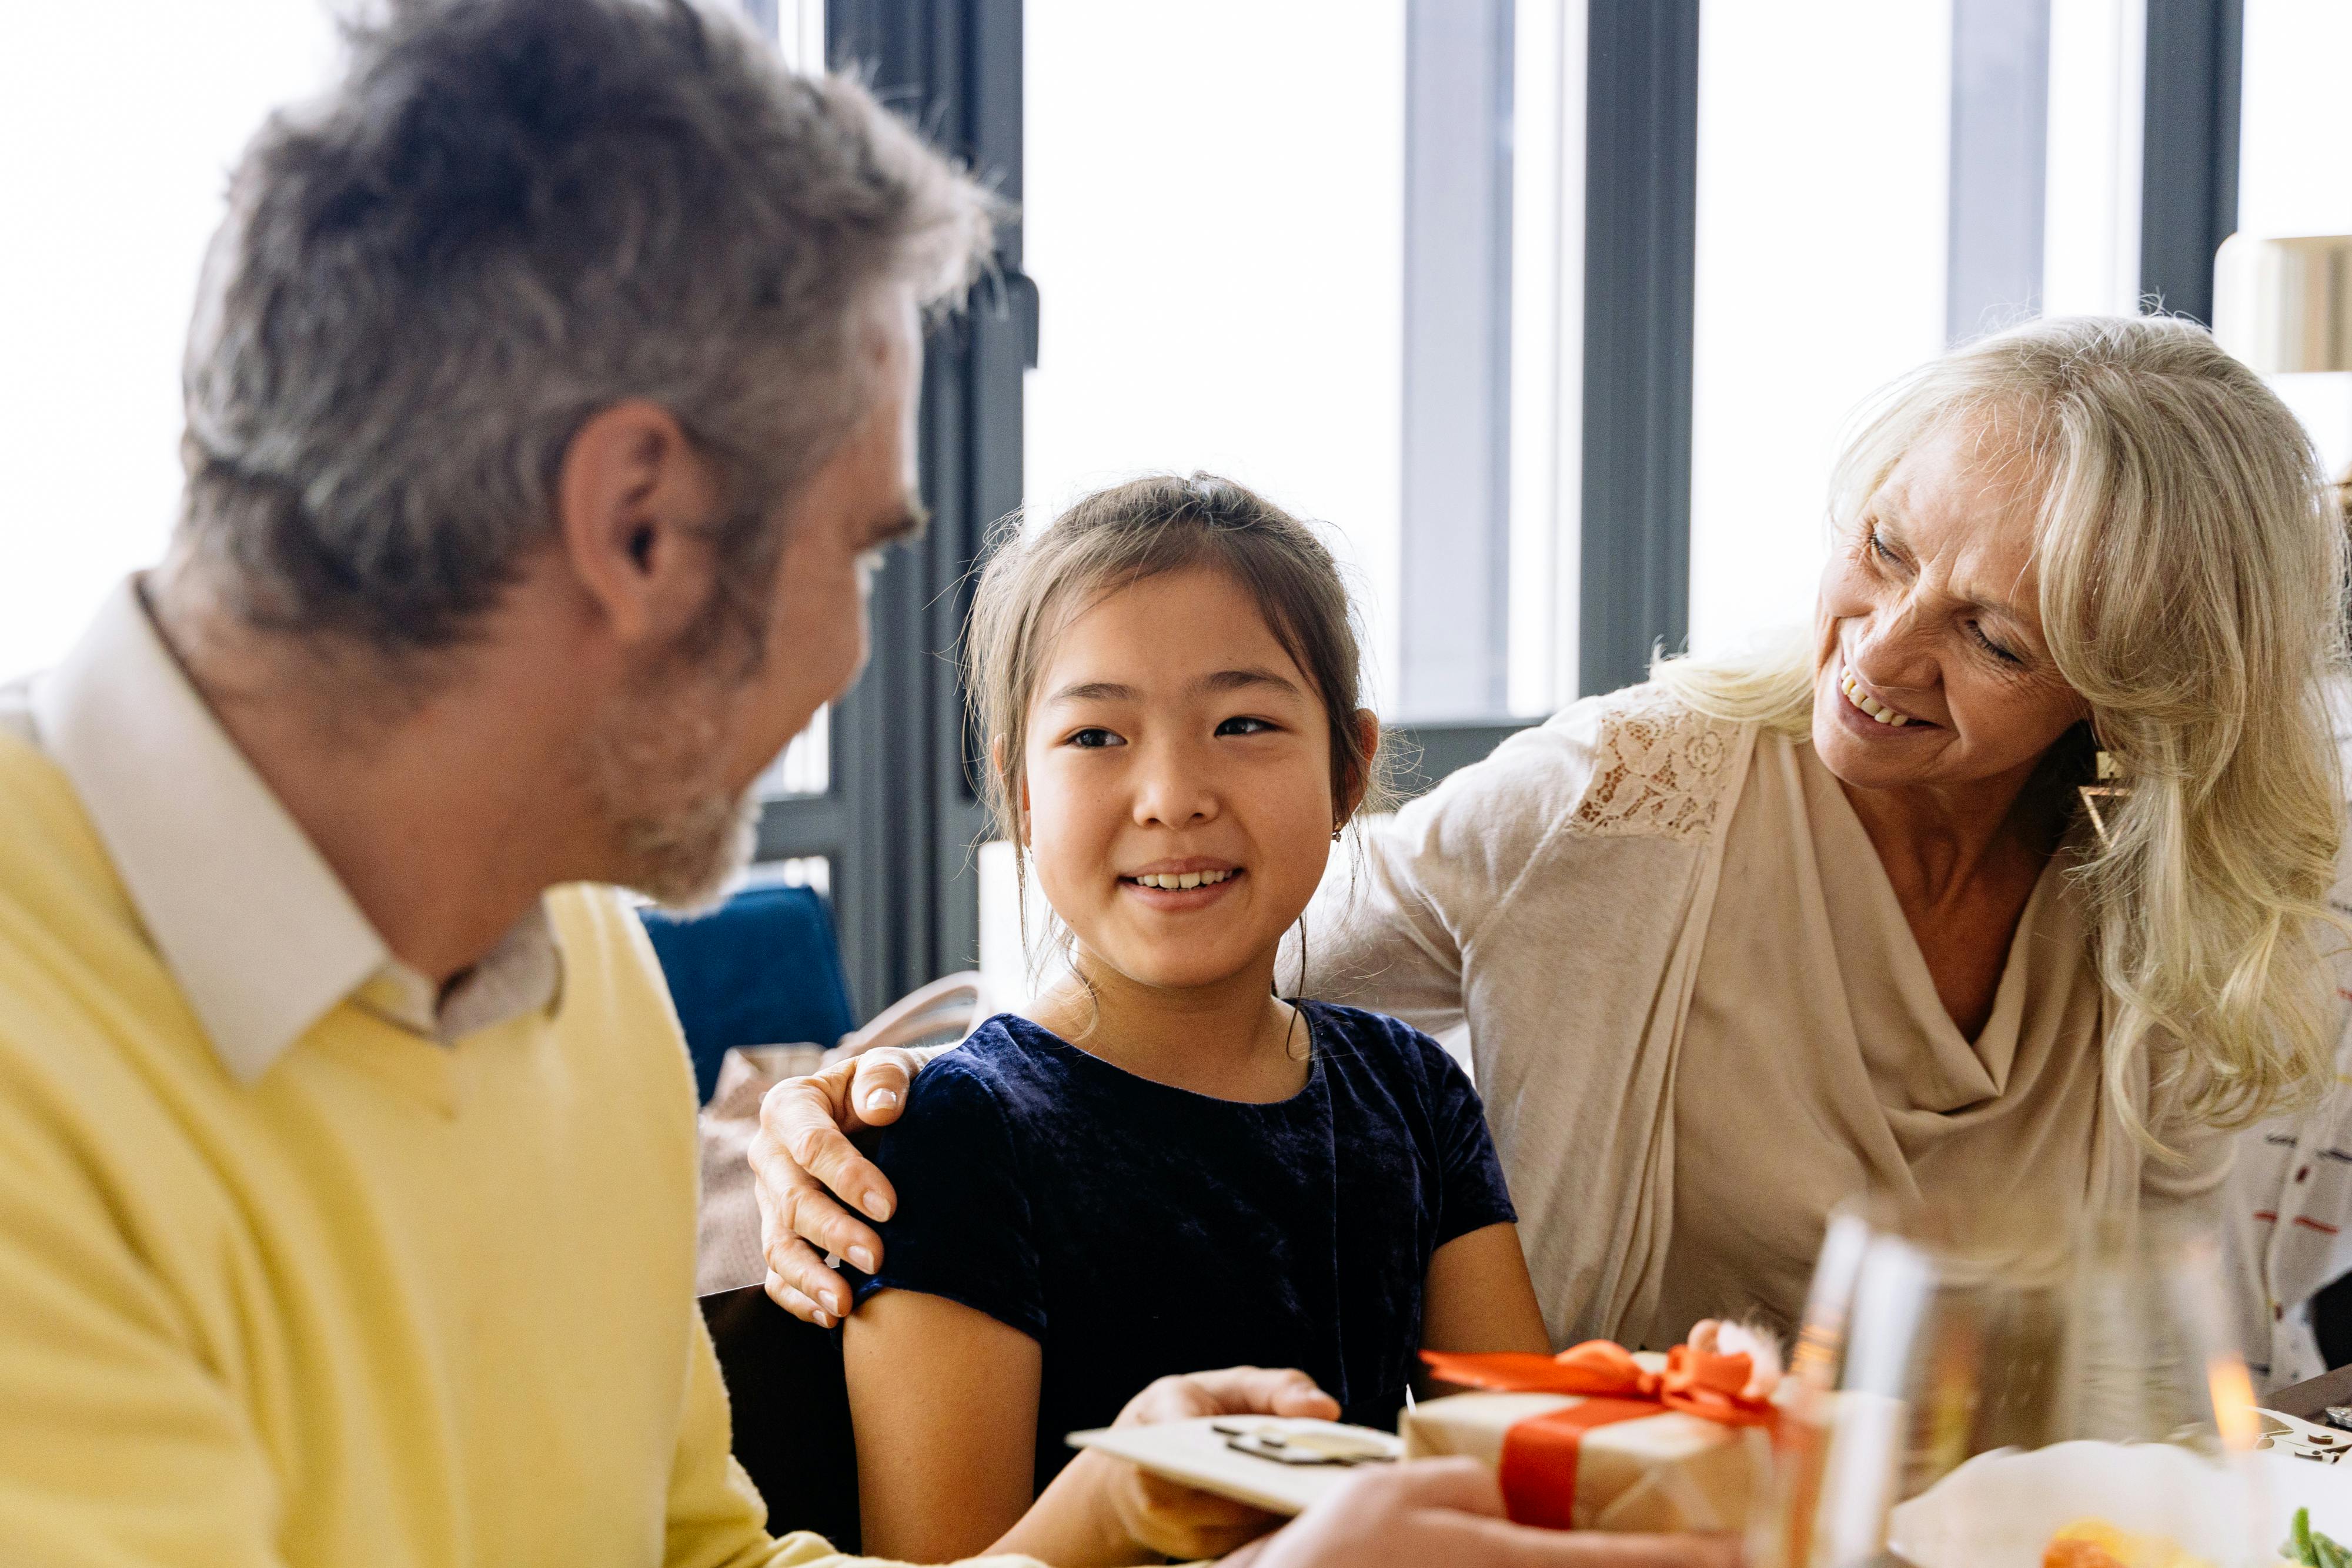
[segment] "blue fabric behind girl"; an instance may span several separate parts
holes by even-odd
[[[935,1294],[980,1311],[1036,1339],[1044,1349],[1034,1476],[1040,1489],[1071,1458],[1065,1434],[1109,1423],[1128,1399],[1160,1375],[1234,1364],[1300,1367],[1342,1404],[1347,1420],[1392,1427],[1421,1343],[1423,1290],[1433,1251],[1455,1237],[1515,1218],[1476,1092],[1436,1041],[1391,1018],[1302,1000],[1313,1053],[1306,1089],[1282,1103],[1253,1103],[1214,1099],[1132,1075],[1015,1015],[998,1016],[916,1078],[905,1116],[878,1136],[875,1157],[898,1192],[898,1218],[883,1227],[884,1270],[871,1280],[853,1273],[857,1301],[891,1287]]]

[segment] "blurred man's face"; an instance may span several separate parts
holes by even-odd
[[[846,692],[865,663],[868,643],[866,597],[883,547],[919,528],[914,434],[921,353],[918,312],[909,291],[901,290],[867,308],[866,346],[873,402],[865,416],[778,523],[784,531],[761,661],[747,678],[735,643],[695,664],[673,659],[646,673],[608,731],[597,768],[624,872],[613,878],[671,906],[707,904],[750,860],[758,810],[750,786],[824,706]]]

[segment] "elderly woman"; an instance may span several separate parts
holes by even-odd
[[[2278,400],[2197,328],[2159,319],[2048,320],[1952,351],[1891,388],[1842,462],[1831,507],[1835,537],[1811,634],[1739,659],[1664,661],[1647,685],[1577,704],[1404,810],[1307,918],[1304,992],[1389,1011],[1433,1031],[1464,1023],[1552,1336],[1664,1343],[1726,1311],[1793,1321],[1832,1206],[1866,1186],[1957,1201],[2024,1200],[2050,1218],[2208,1199],[2224,1174],[2226,1141],[2212,1136],[2321,1081],[2328,1061],[2327,930],[2343,807],[2324,693],[2339,668],[2343,548],[2307,439]],[[822,1186],[886,1214],[888,1188],[835,1129],[888,1118],[911,1062],[894,1057],[778,1090],[758,1149],[776,1296],[802,1312],[843,1295],[803,1236],[842,1254],[879,1245]]]

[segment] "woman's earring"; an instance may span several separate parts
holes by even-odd
[[[2103,848],[2112,848],[2112,843],[2105,817],[2107,811],[2119,806],[2129,791],[2121,760],[2114,754],[2103,749],[2095,754],[2094,783],[2078,787],[2078,793]]]
[[[1331,834],[1331,841],[1339,843],[1344,833],[1346,823],[1342,822],[1335,827]]]

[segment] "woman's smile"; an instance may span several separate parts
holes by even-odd
[[[1244,868],[1225,861],[1195,858],[1159,862],[1142,870],[1119,875],[1121,892],[1142,901],[1149,907],[1168,913],[1182,913],[1204,908],[1222,901],[1246,873]]]
[[[1874,738],[1891,733],[1908,730],[1927,732],[1941,727],[1934,723],[1900,709],[1868,687],[1849,665],[1840,665],[1836,685],[1843,700],[1839,716],[1844,727],[1860,735]]]

